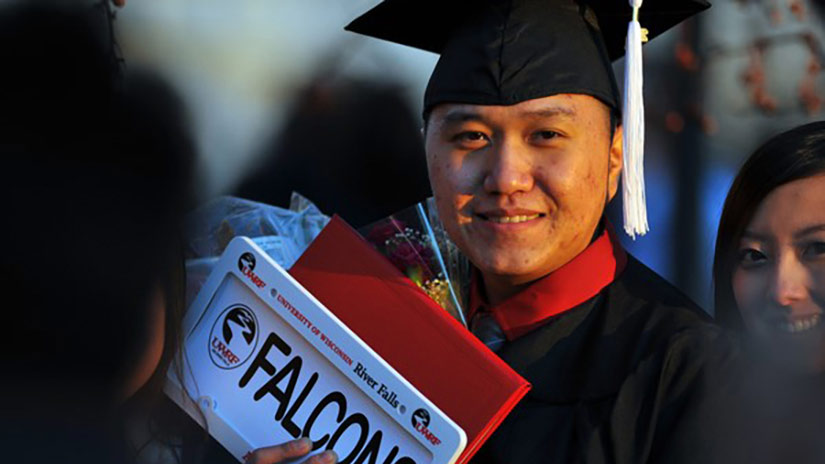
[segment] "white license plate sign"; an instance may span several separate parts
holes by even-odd
[[[341,463],[374,463],[401,464],[454,462],[466,444],[465,433],[378,356],[288,274],[244,236],[232,241],[188,312],[184,325],[184,384],[190,400],[171,369],[166,393],[197,420],[205,419],[210,433],[241,461],[254,448],[274,445],[303,436],[313,439],[315,454],[329,448],[336,452]]]

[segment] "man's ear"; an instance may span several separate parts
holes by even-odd
[[[609,155],[608,174],[608,201],[612,200],[616,194],[618,189],[620,176],[623,165],[623,129],[620,124],[615,130],[611,144]]]

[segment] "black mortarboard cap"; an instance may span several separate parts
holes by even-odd
[[[424,104],[426,114],[436,105],[447,102],[493,105],[508,105],[531,99],[562,93],[590,94],[617,110],[622,106],[611,63],[624,55],[627,26],[632,17],[632,8],[626,0],[386,0],[347,25],[346,30],[437,53],[441,55],[427,87]],[[639,13],[639,20],[651,39],[696,13],[711,6],[704,0],[646,0]]]

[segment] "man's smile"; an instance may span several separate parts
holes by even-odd
[[[477,212],[474,214],[479,218],[485,221],[497,224],[518,224],[532,221],[547,216],[543,213],[524,209],[490,209]]]

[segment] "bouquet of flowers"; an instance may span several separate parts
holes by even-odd
[[[192,301],[211,272],[229,241],[237,235],[247,236],[284,268],[290,268],[330,219],[307,199],[294,192],[289,210],[233,197],[222,197],[202,206],[191,215],[188,225],[186,256],[187,284],[187,306]],[[438,216],[433,197],[360,229],[359,232],[400,270],[452,316],[466,326],[462,297],[469,294],[469,264],[447,235]]]
[[[469,264],[447,235],[438,216],[433,197],[360,229],[359,232],[400,270],[452,316],[466,326],[465,313],[463,309],[462,296],[468,294],[467,289],[469,282]]]

